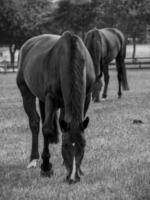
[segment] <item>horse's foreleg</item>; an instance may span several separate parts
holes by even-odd
[[[52,98],[48,95],[47,95],[45,99],[45,117],[42,130],[43,130],[43,134],[48,138],[50,144],[51,143],[57,143],[58,141],[58,139],[57,126],[56,127],[57,123],[56,121],[57,115],[56,116],[57,106],[56,108],[55,103]]]
[[[43,149],[42,158],[43,162],[41,166],[41,174],[42,176],[46,176],[50,177],[53,174],[52,165],[49,160],[50,159],[49,144],[50,143],[55,143],[57,142],[56,123],[55,119],[56,113],[56,108],[54,103],[50,96],[51,95],[47,95],[45,99],[45,117],[42,130],[43,132],[44,141],[44,145]]]
[[[92,100],[95,102],[100,102],[100,94],[102,86],[102,82],[100,77],[95,83],[93,88],[92,95]]]
[[[23,101],[23,103],[24,109],[29,119],[29,124],[32,134],[32,143],[31,154],[30,159],[31,161],[27,167],[27,168],[36,167],[37,165],[37,160],[39,159],[38,144],[39,125],[40,119],[38,114],[36,110],[35,97],[30,91],[25,83],[25,82],[19,85],[19,87],[22,95]]]
[[[52,174],[53,176],[53,171],[51,162],[49,162],[50,157],[49,146],[49,141],[47,137],[48,136],[44,136],[44,145],[43,150],[42,156],[43,162],[41,165],[41,175],[47,177],[51,177]],[[43,134],[44,135],[44,132]]]
[[[105,66],[104,69],[105,69],[103,73],[104,73],[104,81],[105,85],[104,83],[104,89],[103,93],[102,98],[107,98],[107,92],[109,80],[109,77],[108,66]]]

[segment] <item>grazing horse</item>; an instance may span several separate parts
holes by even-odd
[[[101,78],[104,73],[104,83],[105,81],[104,89],[102,97],[105,98],[107,97],[107,91],[109,80],[109,76],[108,67],[110,62],[114,59],[116,59],[116,64],[118,75],[118,82],[119,86],[118,93],[118,98],[120,98],[122,94],[121,91],[121,83],[122,85],[124,90],[128,90],[129,89],[127,79],[126,70],[124,61],[126,54],[126,45],[125,38],[122,32],[117,29],[113,28],[109,28],[99,29],[95,28],[87,32],[85,39],[85,44],[91,55],[94,64],[96,76],[96,82],[94,87],[92,97],[93,95],[93,100],[97,102],[99,101],[99,95],[102,85]]]
[[[40,118],[36,110],[36,98],[38,98],[42,125],[42,129],[44,140],[44,145],[42,154],[41,175],[50,177],[53,173],[52,166],[50,159],[49,144],[56,143],[58,142],[58,134],[61,127],[62,133],[62,155],[67,172],[67,176],[66,180],[71,184],[80,180],[81,171],[80,167],[84,154],[85,143],[84,130],[88,126],[89,118],[85,116],[90,103],[92,87],[95,80],[95,73],[93,63],[90,55],[82,40],[77,36],[66,30],[61,36],[56,35],[46,34],[31,38],[21,48],[19,56],[19,68],[17,76],[17,84],[23,99],[23,105],[29,119],[29,124],[32,134],[32,145],[30,161],[31,160],[30,166],[37,159],[39,159],[38,144],[38,138]],[[64,110],[61,120],[59,120],[58,109]]]

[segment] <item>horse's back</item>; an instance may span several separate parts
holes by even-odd
[[[101,29],[99,30],[101,34],[101,31],[105,36],[108,41],[109,39],[109,42],[112,42],[112,45],[119,40],[120,42],[124,41],[124,37],[122,32],[119,30],[115,28],[103,28],[105,29]]]
[[[104,56],[109,57],[108,59],[109,61],[107,62],[110,62],[113,58],[117,57],[118,53],[122,50],[122,46],[126,45],[125,44],[125,40],[123,35],[122,32],[117,29],[113,28],[103,28],[105,29],[100,29],[99,32],[102,39],[103,53]]]
[[[29,39],[22,47],[19,54],[19,64],[18,69],[19,67],[18,75],[19,77],[19,74],[23,74],[23,77],[27,85],[34,95],[42,99],[44,98],[44,82],[43,78],[45,69],[47,67],[47,63],[46,62],[48,58],[49,53],[56,43],[60,37],[61,36],[46,34],[45,34]]]

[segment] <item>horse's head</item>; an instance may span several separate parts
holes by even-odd
[[[70,183],[74,183],[80,180],[80,175],[82,175],[82,172],[80,168],[82,160],[84,155],[85,143],[84,131],[87,127],[89,122],[89,118],[87,117],[83,122],[79,123],[68,123],[63,120],[60,123],[62,131],[63,129],[62,144],[62,158],[63,156],[65,166],[67,170],[67,181]]]

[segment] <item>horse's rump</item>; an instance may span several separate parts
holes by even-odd
[[[94,74],[93,69],[94,71],[92,60],[88,52],[81,39],[77,36],[69,32],[65,32],[62,37],[62,48],[60,48],[60,54],[59,52],[60,57],[59,60],[60,63],[63,67],[60,68],[61,89],[64,101],[65,107],[65,120],[69,122],[73,119],[72,118],[77,120],[82,121],[84,117],[84,107],[87,89],[88,87],[92,85],[94,77]]]
[[[72,100],[76,101],[76,90],[80,93],[79,97],[85,96],[86,84],[83,86],[81,82],[84,81],[81,79],[88,79],[87,86],[91,85],[94,78],[93,65],[92,60],[88,52],[81,39],[77,36],[69,32],[65,32],[61,37],[56,35],[43,35],[35,37],[29,40],[25,43],[21,49],[19,57],[19,71],[18,73],[22,72],[25,81],[29,88],[35,96],[37,96],[40,100],[44,101],[45,93],[50,89],[51,95],[55,97],[59,95],[58,99],[62,99],[65,103],[67,109],[71,110],[73,108],[69,108],[68,103],[73,95]],[[82,100],[82,108],[84,104]]]
[[[123,35],[119,30],[112,28],[107,28],[103,29],[100,29],[99,32],[102,42],[102,57],[104,60],[103,62],[107,64],[109,64],[113,59],[117,57],[118,54],[124,50],[125,43],[125,39]]]

